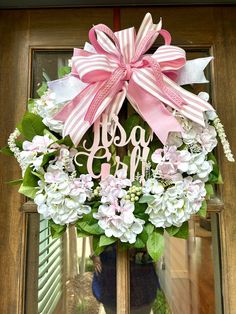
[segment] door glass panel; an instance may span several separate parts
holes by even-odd
[[[131,250],[130,255],[130,303],[131,313],[140,314],[172,313],[176,314],[201,313],[222,313],[220,261],[219,250],[218,218],[217,208],[213,207],[217,210],[209,213],[206,219],[193,216],[190,222],[190,236],[188,240],[165,237],[165,253],[158,263],[154,264],[145,250]],[[38,296],[38,313],[70,313],[107,314],[116,312],[116,246],[110,246],[103,252],[99,258],[92,261],[89,257],[91,253],[91,238],[77,238],[75,227],[70,227],[61,239],[53,240],[49,237],[48,223],[41,218],[38,226],[39,237],[38,250],[39,254],[37,286]],[[35,50],[33,54],[32,71],[32,97],[37,97],[37,89],[42,81],[58,79],[58,68],[67,65],[72,54],[72,50]],[[208,56],[208,51],[196,50],[188,52],[188,59]],[[187,87],[196,93],[204,90],[210,93],[210,84],[191,86]],[[97,275],[94,271],[95,263],[101,263],[103,272]],[[206,74],[209,79],[210,75],[208,68]]]
[[[222,313],[222,305],[220,263],[219,246],[218,213],[210,211],[205,219],[198,216],[193,216],[189,224],[189,240],[179,239],[165,235],[165,252],[163,256],[156,265],[152,264],[150,259],[147,254],[145,249],[140,250],[135,250],[131,256],[130,271],[130,310],[132,314],[167,313],[179,314]],[[188,90],[197,94],[202,91],[204,91],[210,94],[210,84],[197,84],[193,86],[185,86]],[[188,60],[200,57],[205,57],[209,56],[208,52],[200,49],[186,51]],[[210,67],[205,70],[206,77],[210,82]],[[211,204],[215,200],[211,200],[208,207],[211,211]],[[217,198],[217,188],[215,197]]]
[[[38,276],[35,287],[38,296],[37,307],[38,313],[43,313],[47,314],[54,313],[77,313],[90,314],[103,313],[108,312],[107,308],[116,302],[116,249],[112,246],[107,248],[100,256],[93,259],[90,258],[92,250],[91,238],[78,238],[74,227],[70,226],[62,238],[56,239],[52,239],[49,235],[49,230],[48,221],[41,217],[38,223],[39,240],[38,245]],[[36,50],[33,52],[32,65],[32,97],[37,98],[38,96],[37,91],[41,83],[50,80],[58,79],[59,69],[68,65],[68,61],[72,55],[72,50]],[[102,271],[95,273],[94,271],[99,262],[102,266]]]

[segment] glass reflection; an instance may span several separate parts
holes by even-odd
[[[217,220],[216,214],[212,213],[205,219],[194,216],[190,222],[190,235],[188,240],[177,239],[166,236],[165,241],[166,252],[158,264],[158,272],[161,288],[164,293],[170,309],[171,313],[182,314],[222,313],[220,300],[216,300],[216,295],[220,295],[220,278],[217,273],[217,264],[219,265],[217,258],[218,245],[217,241]]]

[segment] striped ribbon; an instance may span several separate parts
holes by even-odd
[[[176,74],[186,63],[185,50],[171,45],[171,38],[169,33],[161,28],[162,22],[153,25],[152,16],[148,13],[144,19],[136,36],[134,27],[114,33],[105,25],[101,24],[94,26],[89,32],[89,39],[95,51],[91,52],[80,49],[76,49],[72,58],[72,70],[71,75],[84,83],[84,88],[79,90],[77,95],[54,117],[64,122],[63,136],[69,135],[76,146],[90,126],[105,112],[109,115],[118,114],[126,96],[135,109],[149,125],[161,141],[165,144],[169,131],[182,132],[181,127],[167,106],[179,111],[182,115],[199,124],[204,125],[204,119],[203,112],[207,110],[214,110],[211,105],[197,96],[180,87],[174,80]],[[165,44],[161,46],[151,55],[146,53],[151,47],[159,34],[165,39]]]

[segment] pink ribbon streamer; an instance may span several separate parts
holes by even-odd
[[[146,121],[164,145],[170,131],[181,132],[181,127],[166,105],[178,111],[184,116],[204,126],[203,112],[207,110],[214,110],[210,104],[182,88],[171,79],[175,78],[175,73],[185,65],[186,59],[184,50],[178,47],[170,45],[171,41],[170,33],[161,29],[161,21],[158,25],[153,24],[151,14],[146,14],[137,36],[133,27],[114,33],[106,25],[100,24],[93,27],[89,32],[89,39],[96,52],[88,52],[77,48],[72,59],[72,75],[88,85],[75,97],[56,115],[55,119],[65,121],[63,136],[69,135],[76,146],[87,130],[101,114],[111,106],[115,106],[120,109],[126,95],[135,109]],[[160,33],[165,40],[165,45],[161,46],[151,55],[146,54]],[[53,83],[49,88],[53,88]]]

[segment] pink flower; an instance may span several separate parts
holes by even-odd
[[[176,146],[171,146],[167,152],[166,154],[166,158],[173,164],[174,164],[176,168],[182,172],[186,172],[188,170],[190,159],[191,161],[191,154],[186,150],[177,150]]]
[[[157,169],[158,174],[163,178],[167,179],[171,179],[173,175],[175,175],[177,172],[177,167],[173,164],[170,162],[160,162],[162,163],[158,164]]]
[[[199,143],[200,143],[204,151],[207,153],[211,152],[216,146],[217,144],[217,140],[216,138],[217,134],[215,128],[212,126],[208,125],[208,127],[204,129],[203,129],[202,133],[199,134],[197,138]]]
[[[61,183],[67,180],[68,180],[68,175],[60,169],[57,167],[52,165],[48,167],[47,171],[44,176],[45,180],[45,182],[50,183]]]
[[[49,136],[48,135],[40,136],[36,135],[33,139],[32,142],[28,141],[24,141],[23,144],[23,150],[28,151],[35,151],[43,153],[47,152],[48,150],[49,145],[53,143],[53,140],[49,138]]]
[[[152,155],[151,158],[154,163],[159,163],[163,160],[164,156],[163,158],[164,150],[162,149],[156,149]]]
[[[117,171],[116,176],[110,175],[100,182],[101,192],[101,197],[102,195],[101,201],[102,203],[111,202],[111,203],[117,200],[117,198],[121,198],[125,196],[126,194],[126,190],[124,189],[128,186],[131,186],[131,182],[127,177],[127,173],[128,172],[123,169]]]

